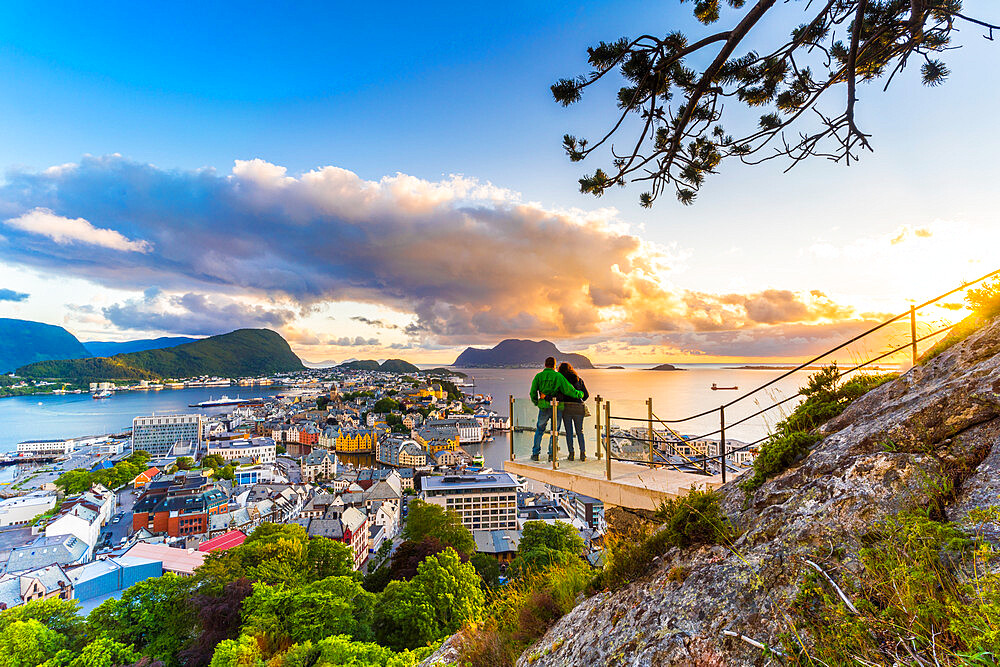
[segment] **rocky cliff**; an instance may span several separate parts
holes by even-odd
[[[600,593],[585,600],[553,626],[543,638],[521,656],[518,666],[595,665],[771,665],[774,658],[751,642],[778,650],[793,631],[807,648],[817,639],[798,628],[789,611],[807,573],[818,577],[811,561],[851,593],[848,582],[863,569],[858,553],[881,520],[915,507],[929,508],[934,519],[956,521],[995,541],[1000,535],[1000,525],[969,512],[1000,502],[1000,323],[995,321],[933,359],[858,399],[822,429],[825,436],[800,463],[771,479],[748,497],[735,481],[721,489],[724,509],[740,533],[733,545],[669,551],[651,566],[648,576],[616,591]],[[905,657],[898,664],[934,664],[929,655],[926,661],[904,659],[914,650],[906,645],[885,648]],[[836,589],[820,580],[819,585],[833,598]],[[893,664],[889,659],[851,664]]]

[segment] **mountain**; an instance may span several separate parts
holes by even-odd
[[[338,362],[334,360],[310,361],[302,358],[302,362],[306,367],[314,369],[322,369],[331,368],[337,366]]]
[[[39,362],[18,369],[18,373],[28,377],[69,379],[77,381],[105,379],[148,379],[192,377],[206,375],[230,377],[252,376],[303,370],[303,364],[278,333],[265,329],[243,329],[168,348],[120,354],[111,357]]]
[[[357,360],[349,361],[341,364],[336,368],[348,370],[377,371],[391,373],[413,373],[419,371],[418,367],[404,360],[398,359],[388,359],[381,363],[375,360]]]
[[[486,368],[541,367],[546,357],[553,356],[559,362],[567,361],[577,369],[593,369],[594,367],[588,358],[580,354],[560,352],[552,342],[546,340],[538,341],[515,339],[506,339],[491,349],[469,348],[462,352],[452,365],[461,368]]]
[[[102,341],[86,341],[82,343],[88,352],[95,357],[104,357],[133,352],[167,348],[196,341],[201,339],[187,337],[161,337],[153,339],[141,339],[122,342]]]
[[[41,361],[57,359],[70,359],[91,356],[81,342],[62,327],[27,320],[0,318],[0,372],[8,372],[23,365]]]

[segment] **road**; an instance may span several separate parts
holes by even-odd
[[[116,546],[131,533],[132,521],[132,509],[137,498],[136,493],[130,489],[123,489],[118,494],[118,507],[110,522],[102,528],[98,544],[108,544]],[[114,521],[115,517],[120,517],[118,521]]]

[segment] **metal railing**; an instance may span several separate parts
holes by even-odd
[[[731,467],[726,459],[737,452],[750,451],[769,439],[769,435],[735,448],[727,448],[726,431],[801,397],[801,392],[794,393],[748,415],[727,423],[726,410],[772,387],[781,381],[880,331],[893,324],[909,319],[909,336],[905,343],[838,372],[836,378],[842,378],[909,349],[911,365],[917,365],[919,358],[919,345],[950,330],[953,325],[943,326],[921,336],[917,335],[917,312],[961,291],[1000,275],[1000,270],[996,270],[917,305],[864,331],[717,407],[678,419],[660,419],[653,413],[653,398],[646,399],[647,413],[645,418],[613,415],[611,401],[595,396],[596,410],[597,458],[605,458],[607,480],[611,478],[611,461],[618,461],[657,467],[667,467],[702,475],[713,475],[713,468],[719,467],[723,484]],[[682,437],[672,426],[707,417],[715,413],[719,415],[719,428],[697,436]],[[613,455],[612,438],[646,443],[646,459],[633,459]],[[634,434],[612,436],[612,420],[646,424],[645,438]],[[552,444],[552,467],[557,469],[558,449],[558,415],[553,401],[553,424],[549,437]],[[511,425],[510,456],[514,461],[514,399],[511,395],[510,402]],[[718,454],[709,454],[710,445],[696,443],[718,435]],[[688,442],[705,451],[692,456],[678,449],[677,444],[689,449]]]

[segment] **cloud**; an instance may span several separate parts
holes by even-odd
[[[516,193],[455,174],[434,183],[400,173],[370,182],[343,168],[327,166],[297,176],[262,160],[237,161],[231,173],[166,170],[111,155],[39,172],[13,172],[0,188],[0,209],[14,221],[46,219],[48,227],[7,222],[14,235],[3,248],[5,261],[76,276],[121,289],[156,284],[175,296],[156,294],[107,307],[104,315],[116,326],[204,334],[245,326],[285,326],[299,313],[326,302],[357,302],[381,305],[413,316],[413,323],[402,327],[359,316],[352,320],[374,327],[396,330],[425,347],[493,343],[501,337],[573,339],[609,335],[643,335],[668,332],[736,330],[795,322],[821,322],[847,312],[818,293],[771,290],[748,295],[711,295],[680,290],[671,281],[672,271],[689,257],[685,250],[648,242],[632,232],[613,209],[564,210],[523,202]],[[375,338],[344,337],[331,344],[374,345]],[[66,242],[90,242],[87,254],[66,246]],[[314,333],[295,334],[305,343]]]
[[[277,308],[273,309],[256,304],[250,304],[223,296],[189,293],[178,295],[167,295],[155,290],[148,290],[143,298],[129,300],[103,308],[103,316],[114,325],[122,329],[165,332],[190,335],[214,335],[242,328],[277,328],[294,319],[297,315],[293,310]]]
[[[349,319],[377,328],[388,329],[400,329],[398,325],[387,323],[381,320],[372,319],[361,316],[353,316]]]
[[[354,347],[367,346],[375,346],[380,344],[379,338],[365,338],[361,336],[354,337],[356,338],[344,337],[328,340],[326,344],[330,345]]]
[[[6,288],[0,288],[0,301],[21,302],[26,300],[31,296],[27,293],[19,292]]]
[[[57,215],[47,208],[37,207],[17,217],[6,220],[5,224],[13,228],[50,239],[57,244],[64,245],[77,243],[95,246],[126,252],[150,253],[153,248],[147,241],[132,241],[113,229],[98,228],[83,218],[71,219]]]

